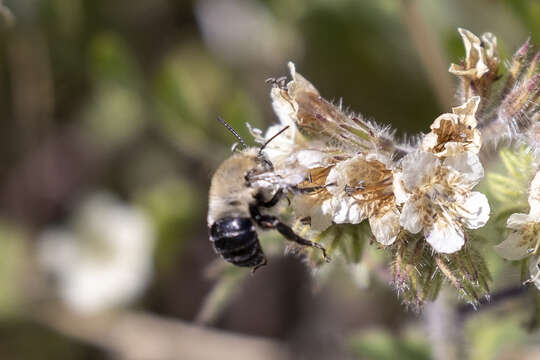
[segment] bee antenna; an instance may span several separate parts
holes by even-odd
[[[245,142],[241,136],[220,116],[219,117],[218,115],[217,120],[221,123],[237,138],[244,149],[248,147],[247,146]]]
[[[274,135],[261,146],[259,150],[259,154],[261,154],[262,150],[273,140],[281,134],[290,127],[288,125],[282,129]]]

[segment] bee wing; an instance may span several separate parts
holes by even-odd
[[[317,89],[301,75],[295,71],[294,64],[289,63],[292,80],[286,85],[282,82],[276,82],[271,94],[276,112],[281,118],[283,114],[289,119],[280,119],[286,124],[292,119],[301,134],[310,139],[321,140],[331,147],[347,148],[354,152],[375,150],[382,141],[377,135],[382,131],[359,117],[349,115],[336,106],[321,97]],[[284,108],[288,109],[284,114]]]

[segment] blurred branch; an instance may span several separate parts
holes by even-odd
[[[465,316],[473,314],[478,310],[484,309],[490,306],[498,305],[506,301],[518,298],[523,295],[527,293],[527,287],[523,286],[518,286],[520,287],[516,287],[502,290],[498,292],[494,293],[488,298],[481,299],[479,302],[480,308],[476,309],[472,306],[468,304],[461,304],[458,308],[458,312],[460,316]]]
[[[433,357],[437,360],[450,360],[465,359],[464,348],[464,336],[463,321],[459,318],[457,309],[451,302],[449,296],[448,289],[442,291],[436,301],[426,303],[424,313],[424,317],[429,338],[433,351]]]
[[[443,56],[443,51],[433,37],[432,33],[427,28],[417,7],[416,0],[402,0],[402,12],[404,21],[416,49],[417,50],[422,64],[427,73],[428,79],[434,91],[440,105],[445,109],[449,109],[453,104],[454,97],[453,86],[450,75],[447,70],[447,62]]]
[[[65,335],[102,348],[124,359],[134,360],[141,359],[211,359],[230,360],[256,359],[265,360],[290,358],[289,354],[284,345],[271,340],[249,336],[232,334],[221,331],[189,325],[181,321],[156,316],[141,312],[129,311],[123,311],[91,317],[82,317],[69,312],[58,306],[47,306],[37,311],[35,318],[38,322]]]
[[[55,93],[49,47],[44,34],[34,27],[28,26],[12,33],[8,40],[7,47],[7,58],[9,66],[9,72],[11,87],[13,112],[13,116],[19,134],[20,149],[32,148],[48,131],[52,123],[52,116],[55,105]],[[0,16],[4,16],[2,6],[0,2]]]

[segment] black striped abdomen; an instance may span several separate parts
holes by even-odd
[[[216,220],[210,229],[210,240],[213,244],[215,251],[227,261],[237,266],[252,267],[258,266],[265,261],[265,257],[259,242],[254,224],[250,217],[227,217]]]

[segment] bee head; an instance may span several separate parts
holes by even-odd
[[[258,163],[262,165],[265,170],[272,171],[274,168],[272,162],[264,155],[263,151],[269,143],[289,128],[289,124],[275,134],[262,145],[258,150],[256,155],[256,159]],[[242,146],[242,151],[249,151],[246,143],[242,137],[220,116],[217,117],[218,121],[224,125],[238,140],[240,145]],[[238,143],[235,143],[232,148],[232,151],[238,151]]]

